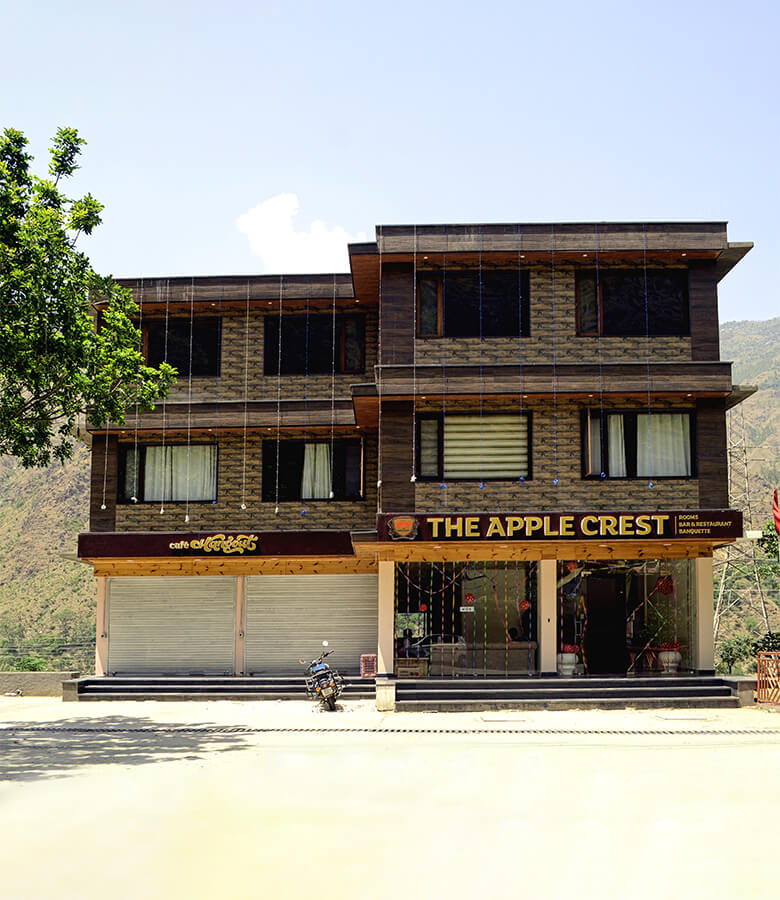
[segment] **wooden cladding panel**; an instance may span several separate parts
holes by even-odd
[[[569,560],[612,560],[635,559],[696,558],[712,556],[713,546],[711,542],[686,542],[677,540],[668,542],[658,541],[620,541],[606,542],[586,541],[502,543],[460,541],[454,542],[441,542],[437,545],[426,543],[400,542],[391,544],[377,543],[371,546],[380,561],[389,560],[401,562],[442,561],[483,561],[560,559]]]
[[[728,508],[729,503],[725,400],[698,400],[697,405],[696,428],[697,456],[699,491],[699,507],[706,509]]]
[[[90,501],[90,532],[115,531],[116,521],[117,474],[118,466],[118,440],[116,436],[107,436],[101,435],[92,441]],[[106,510],[101,509],[105,497]]]
[[[689,293],[691,350],[692,360],[716,360],[720,357],[717,301],[717,278],[715,262],[699,262],[691,264],[689,275]]]
[[[327,574],[376,574],[378,565],[373,557],[364,556],[359,559],[354,557],[344,558],[271,558],[263,559],[255,557],[237,558],[212,558],[168,559],[160,558],[108,559],[92,560],[95,576],[168,576],[172,577],[197,575],[208,576],[274,575]]]
[[[414,484],[410,480],[414,470],[413,445],[413,404],[408,402],[383,404],[380,440],[380,478],[382,482],[380,495],[382,511],[408,511],[414,509]]]
[[[381,354],[380,363],[386,365],[409,364],[413,362],[415,318],[414,278],[412,264],[384,264],[382,268],[382,278],[380,308]]]

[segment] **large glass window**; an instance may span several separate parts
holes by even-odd
[[[326,441],[285,440],[278,442],[274,440],[263,441],[262,496],[264,502],[311,500],[362,500],[363,486],[362,461],[362,443],[360,439],[338,439],[332,442]]]
[[[220,374],[220,320],[216,318],[194,319],[191,324],[189,319],[169,319],[167,323],[163,320],[154,320],[146,322],[144,326],[146,340],[148,365],[155,367],[166,361],[177,369],[179,376],[212,376]]]
[[[627,560],[612,562],[571,560],[558,562],[558,654],[567,654],[568,660],[558,656],[559,674],[649,674],[693,669],[694,665],[696,599],[693,565],[691,560]]]
[[[694,473],[694,467],[691,414],[687,412],[651,412],[585,410],[583,420],[583,476],[613,478],[636,477],[691,477]]]
[[[418,276],[418,305],[417,328],[418,336],[481,337],[528,336],[529,332],[529,274],[527,270],[484,270],[481,274],[476,271],[449,271],[444,274]]]
[[[685,335],[690,334],[688,295],[688,273],[686,269],[614,269],[606,268],[598,270],[579,270],[576,277],[578,333],[610,336]]]
[[[423,479],[514,479],[530,477],[530,418],[528,414],[504,414],[420,416],[417,426],[417,475]]]
[[[150,445],[122,448],[120,480],[120,500],[126,502],[134,499],[139,502],[185,502],[212,501],[216,499],[217,479],[217,448],[215,444],[193,444],[188,445]]]
[[[363,316],[338,314],[334,319],[332,315],[317,314],[313,315],[285,315],[281,317],[281,375],[329,374],[334,371],[341,374],[358,373],[365,370],[365,320]],[[279,316],[267,315],[264,322],[264,375],[279,375]]]

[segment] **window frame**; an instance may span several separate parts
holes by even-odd
[[[366,363],[366,317],[364,313],[342,312],[336,314],[336,334],[335,375],[357,375],[365,373]],[[301,377],[331,375],[331,369],[316,372],[306,371],[305,364],[301,371],[280,374],[277,367],[273,370],[269,364],[268,342],[274,338],[269,338],[269,321],[276,330],[274,343],[276,348],[274,352],[278,352],[279,332],[279,314],[267,313],[263,317],[263,375],[273,377]],[[346,353],[346,330],[345,325],[347,321],[357,321],[360,334],[360,360],[358,368],[345,368]],[[282,320],[299,320],[326,319],[332,325],[332,313],[296,313],[282,314]]]
[[[204,317],[197,316],[192,319],[193,328],[201,325],[205,327],[212,325],[214,329],[215,343],[215,371],[190,375],[189,371],[182,371],[177,368],[179,381],[191,378],[210,378],[221,377],[222,371],[222,317],[217,315],[211,315]],[[187,333],[189,333],[191,321],[189,317],[170,317],[167,321],[163,318],[153,317],[144,320],[142,329],[143,355],[147,365],[158,366],[162,361],[174,366],[171,361],[163,358],[156,362],[149,360],[150,329],[155,327],[170,330],[172,324],[181,324]]]
[[[297,503],[307,505],[314,503],[349,503],[366,502],[366,475],[365,442],[362,437],[341,437],[333,438],[334,447],[338,444],[358,444],[360,448],[360,493],[358,497],[309,498],[285,499],[279,498],[278,503]],[[264,475],[265,471],[266,447],[273,448],[274,460],[274,468],[277,463],[275,459],[277,440],[273,438],[264,438],[262,442],[261,481],[261,503],[277,503],[276,497],[271,495],[270,489],[267,493]],[[295,443],[304,445],[311,444],[331,444],[330,438],[317,438],[313,439],[299,438],[283,438],[279,440],[280,445]],[[275,495],[275,482],[272,490]],[[300,476],[302,480],[303,471]]]
[[[483,418],[498,416],[515,415],[524,419],[526,423],[526,435],[528,466],[528,474],[515,476],[483,477],[477,475],[468,477],[448,478],[444,472],[444,422],[445,416],[442,412],[418,414],[415,423],[415,480],[425,483],[453,481],[469,483],[494,482],[515,482],[521,479],[526,482],[532,480],[533,474],[533,414],[531,410],[516,412],[509,410],[499,410],[482,413]],[[422,420],[438,420],[438,475],[421,475],[421,431],[420,424]],[[446,418],[476,417],[480,415],[478,410],[471,412],[461,411],[457,413],[447,414]]]
[[[194,500],[166,498],[162,503],[169,504],[212,505],[219,501],[219,444],[215,441],[204,441],[200,440],[187,443],[167,443],[157,442],[119,443],[119,448],[117,472],[117,504],[127,506],[160,505],[161,500],[145,500],[139,497],[134,503],[131,498],[124,496],[124,487],[127,471],[127,458],[128,452],[137,448],[140,454],[138,482],[138,491],[142,496],[145,491],[146,459],[145,449],[152,447],[168,447],[183,448],[201,446],[215,447],[215,487],[213,499]]]
[[[637,475],[637,416],[648,414],[648,409],[626,408],[603,408],[604,417],[611,415],[623,415],[624,421],[626,476],[611,476],[607,471],[609,455],[608,427],[600,427],[601,439],[601,469],[595,473],[588,473],[590,458],[590,435],[589,422],[593,412],[601,417],[602,409],[584,406],[581,411],[580,433],[581,437],[581,479],[589,481],[628,481],[645,480],[649,477],[656,480],[690,480],[698,477],[698,464],[696,422],[696,410],[690,408],[678,408],[650,409],[649,416],[664,415],[687,415],[689,422],[689,437],[691,460],[691,475]],[[601,476],[602,471],[606,473],[603,479]]]
[[[575,297],[576,331],[577,336],[611,338],[641,338],[647,336],[646,331],[634,334],[609,334],[605,332],[604,317],[603,285],[610,273],[625,271],[645,271],[642,266],[606,266],[598,270],[590,266],[577,268],[575,274]],[[595,287],[597,311],[597,331],[583,331],[581,323],[581,283],[588,276],[592,276],[596,282]],[[691,337],[690,292],[690,268],[681,266],[666,267],[655,265],[646,267],[648,272],[661,272],[666,271],[685,272],[687,277],[685,318],[687,327],[683,331],[655,332],[650,333],[650,338],[667,337]]]
[[[418,272],[416,274],[415,311],[415,338],[422,340],[444,338],[473,340],[481,338],[478,333],[471,335],[449,335],[445,333],[445,312],[444,285],[447,275],[444,271],[428,272]],[[527,266],[518,268],[492,268],[483,270],[487,272],[508,272],[517,273],[518,279],[525,278],[527,282],[527,295],[521,295],[522,308],[519,319],[522,326],[518,334],[498,335],[482,335],[481,340],[492,340],[506,337],[511,339],[531,337],[530,320],[531,288],[530,270]],[[425,281],[437,281],[437,332],[421,332],[421,284]],[[478,277],[478,269],[453,269],[449,277],[472,273]]]

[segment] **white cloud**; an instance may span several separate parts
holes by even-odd
[[[290,193],[277,195],[261,203],[236,219],[237,228],[248,237],[251,252],[261,259],[264,272],[285,274],[345,272],[349,271],[347,243],[366,241],[366,235],[361,232],[351,236],[343,227],[336,226],[329,229],[323,221],[313,221],[308,231],[296,231],[293,222],[300,208],[297,195]]]

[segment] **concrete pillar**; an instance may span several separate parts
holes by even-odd
[[[108,576],[98,576],[97,581],[96,641],[95,666],[95,675],[104,677],[108,671]]]
[[[245,638],[246,616],[246,576],[237,576],[236,583],[235,628],[234,662],[236,675],[245,675]]]
[[[393,676],[394,672],[394,622],[395,600],[395,563],[391,561],[378,561],[378,630],[377,675]]]
[[[696,640],[694,665],[697,672],[704,674],[710,674],[714,672],[714,617],[713,594],[713,566],[711,557],[696,558],[695,563]]]
[[[538,665],[541,676],[557,674],[557,560],[543,559],[538,566],[539,576],[538,592],[539,600],[539,636]]]

